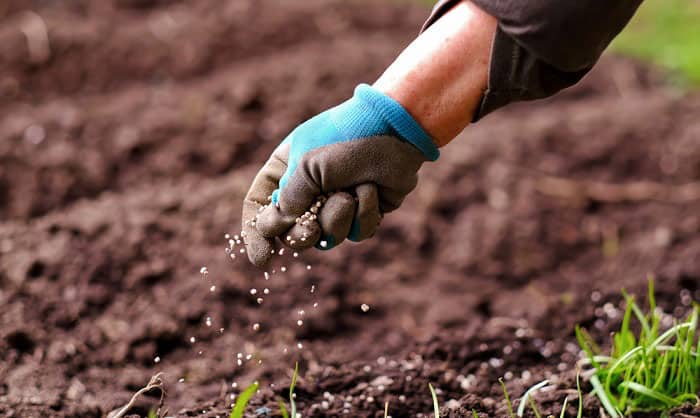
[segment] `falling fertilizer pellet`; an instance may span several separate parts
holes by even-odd
[[[216,288],[215,284],[214,286],[213,284],[210,288],[210,292],[215,292]]]
[[[307,270],[311,270],[311,265],[307,265],[306,268]]]
[[[252,295],[256,295],[257,293],[257,289],[253,288],[251,289],[250,290],[250,294]]]
[[[154,359],[154,363],[156,363],[156,364],[160,362],[161,360],[162,359],[158,356],[157,355]]]
[[[196,338],[193,336],[191,337],[190,337],[189,341],[194,344],[196,342]]]
[[[206,266],[204,266],[200,268],[200,273],[203,277],[204,279],[208,274],[208,270]]]
[[[260,324],[259,323],[255,323],[254,325],[253,323],[253,330],[255,331],[259,331],[260,327]]]
[[[320,246],[323,248],[327,248],[328,244],[327,241],[323,240],[321,241],[320,242]]]
[[[299,319],[301,320],[297,320],[297,325],[301,327],[303,324],[303,320]]]
[[[263,293],[267,295],[267,294],[271,293],[270,292],[269,288],[264,288],[263,291]]]
[[[362,304],[361,306],[361,310],[364,312],[368,312],[370,310],[370,306],[366,304]]]
[[[284,266],[283,266],[280,268],[281,272],[286,272],[287,268]]]
[[[264,301],[265,300],[261,297],[259,297],[258,299],[257,297],[257,302],[258,304],[262,304]]]

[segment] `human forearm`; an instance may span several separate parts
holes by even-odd
[[[399,102],[432,137],[438,146],[446,145],[469,124],[488,83],[490,47],[496,27],[496,20],[470,2],[463,2],[453,8],[407,47],[374,84],[376,88]]]

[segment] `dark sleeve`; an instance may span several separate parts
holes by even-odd
[[[483,96],[481,105],[474,117],[475,121],[489,113],[511,102],[544,98],[576,83],[591,69],[610,42],[627,24],[643,0],[470,0],[499,21],[492,45],[488,87]],[[424,25],[423,31],[437,20],[461,0],[440,0]]]

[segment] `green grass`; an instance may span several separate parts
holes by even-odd
[[[684,75],[686,79],[696,85],[700,84],[700,3],[693,0],[646,0],[628,26],[615,40],[611,46],[614,51],[627,55],[641,58],[655,63]]]
[[[665,411],[687,402],[698,402],[697,394],[700,387],[700,358],[698,354],[698,336],[697,331],[700,308],[696,305],[687,320],[676,324],[662,333],[660,327],[661,318],[656,309],[653,280],[649,281],[649,312],[645,314],[637,304],[633,296],[625,294],[626,306],[620,330],[613,335],[613,346],[610,355],[604,355],[585,331],[578,326],[576,332],[579,343],[588,356],[588,361],[595,371],[590,380],[594,392],[607,412],[613,418],[640,411]],[[635,334],[631,325],[634,318],[641,330]]]

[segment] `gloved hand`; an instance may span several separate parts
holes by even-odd
[[[429,136],[399,103],[364,83],[356,87],[353,98],[316,116],[297,127],[276,149],[254,180],[243,204],[243,234],[249,259],[253,264],[263,267],[268,263],[274,250],[274,241],[277,236],[287,245],[296,249],[303,249],[314,245],[323,249],[330,249],[347,238],[354,241],[360,241],[373,235],[383,214],[395,210],[417,183],[417,172],[423,162],[439,158],[439,151]],[[317,200],[326,194],[331,194],[325,202]]]

